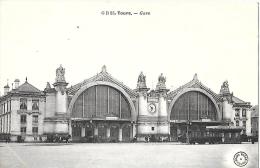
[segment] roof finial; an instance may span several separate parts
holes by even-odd
[[[106,72],[106,65],[103,65],[102,68],[102,72]]]
[[[193,79],[194,80],[198,80],[197,73],[195,73]]]
[[[26,77],[26,83],[27,81],[27,75]]]

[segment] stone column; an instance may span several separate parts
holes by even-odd
[[[110,139],[110,127],[107,127],[106,135],[108,139],[109,137]]]
[[[177,130],[177,137],[181,132],[179,125],[176,124]]]
[[[137,127],[136,129],[136,124],[132,124],[130,130],[130,138],[134,138],[136,135],[136,131]]]
[[[66,92],[62,93],[62,91],[60,91],[61,88],[56,87],[57,91],[56,96],[56,112],[60,114],[62,114],[66,113],[67,100],[67,96]]]
[[[94,130],[94,136],[98,136],[98,127],[95,127]]]
[[[147,92],[148,90],[146,89],[144,90],[140,90],[138,94],[139,94],[138,97],[138,122],[137,126],[138,132],[137,131],[138,136],[144,134],[146,134],[150,131],[148,131],[150,126],[148,125],[140,124],[145,122],[147,122],[143,119],[149,115],[147,109]],[[135,133],[133,132],[132,132],[133,134]]]
[[[252,128],[251,121],[252,123],[251,118],[251,111],[248,109],[246,109],[246,120],[247,118],[246,123],[246,133],[249,137],[250,136],[252,135],[251,130]]]
[[[122,128],[120,126],[119,131],[119,135],[118,139],[121,143],[122,139]]]
[[[170,126],[167,120],[168,115],[167,112],[167,106],[166,91],[168,90],[163,90],[159,95],[159,115],[158,113],[159,120],[158,131],[159,134],[169,135],[170,133],[170,128],[169,128]]]
[[[138,105],[139,109],[138,112],[139,110],[139,115],[148,115],[147,106],[147,90],[143,90],[145,91],[140,91],[139,94],[138,100],[139,104]]]
[[[27,124],[26,125],[26,134],[30,134],[31,136],[32,132],[32,114],[28,115],[29,114],[27,114],[26,118],[27,116],[26,120]]]
[[[85,127],[81,127],[81,137],[85,137]]]
[[[71,119],[68,123],[69,136],[70,134],[72,137],[72,122]]]
[[[223,109],[223,118],[224,120],[228,120],[232,119],[232,113],[230,113],[230,109],[231,111],[232,109],[231,105],[228,104],[228,101],[226,97],[224,97],[223,100],[223,105],[222,103]]]

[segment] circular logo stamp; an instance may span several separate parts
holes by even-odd
[[[233,160],[236,165],[240,167],[241,167],[245,166],[248,162],[248,156],[245,152],[241,151],[237,152],[234,156]]]

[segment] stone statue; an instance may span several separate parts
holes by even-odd
[[[229,94],[230,93],[229,90],[229,85],[227,80],[225,81],[224,81],[221,87],[220,92],[222,94]]]
[[[141,82],[146,82],[146,76],[143,75],[143,72],[141,72],[138,78],[138,83]]]
[[[158,82],[156,86],[156,90],[166,90],[166,84],[165,86],[166,81],[166,77],[162,75],[164,74],[162,72],[158,78]]]
[[[146,89],[147,88],[146,83],[146,77],[143,73],[142,71],[138,77],[137,88],[140,89]]]
[[[225,82],[224,80],[222,87],[224,88],[228,88],[229,86],[227,79]]]
[[[164,77],[162,73],[161,74],[158,78],[158,83],[163,83],[164,85],[166,81],[166,77]]]
[[[61,67],[63,66],[61,64],[60,67],[56,69],[56,82],[65,82],[65,75],[64,77],[65,73],[65,68]]]

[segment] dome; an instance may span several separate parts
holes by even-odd
[[[10,88],[8,84],[5,86],[3,87],[5,88]]]

